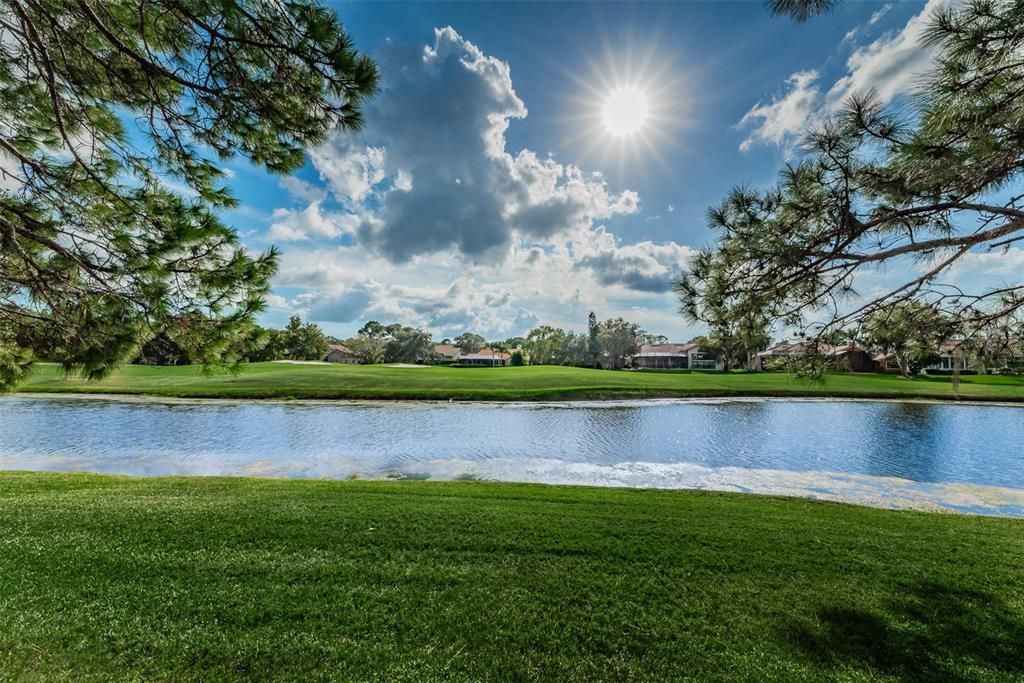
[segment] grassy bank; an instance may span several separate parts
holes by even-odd
[[[473,483],[292,481],[231,479],[138,479],[96,476],[2,473],[0,488],[0,679],[209,680],[281,677],[296,680],[662,680],[697,679],[1005,680],[1024,676],[1024,568],[1024,521],[906,512],[745,495]]]
[[[65,378],[56,365],[38,365],[23,391],[136,394],[177,397],[371,399],[535,400],[704,396],[829,396],[877,398],[916,398],[1024,401],[1024,377],[964,376],[956,393],[949,377],[924,377],[912,380],[890,375],[830,375],[816,383],[807,383],[783,373],[725,373],[621,372],[549,366],[496,368],[400,367],[262,363],[247,365],[239,375],[222,373],[204,376],[196,366],[164,367],[130,366],[99,383]]]

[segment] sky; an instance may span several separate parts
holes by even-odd
[[[894,102],[914,91],[933,56],[917,40],[934,0],[926,2],[844,2],[830,14],[803,25],[769,15],[761,2],[575,3],[344,2],[333,5],[357,47],[378,62],[383,80],[379,94],[365,105],[365,129],[337,135],[312,151],[305,167],[289,177],[271,176],[240,161],[228,168],[240,206],[229,217],[250,249],[278,246],[282,262],[263,323],[281,326],[292,312],[318,323],[328,333],[345,339],[370,319],[426,327],[439,339],[471,330],[493,340],[522,334],[539,323],[584,330],[589,310],[602,319],[621,316],[679,342],[703,331],[681,318],[671,286],[697,250],[714,242],[705,214],[735,186],[765,187],[797,152],[800,134],[854,93],[873,86],[885,101]],[[1024,266],[1023,252],[961,265],[1011,275]]]

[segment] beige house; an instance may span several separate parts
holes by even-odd
[[[362,359],[346,346],[339,344],[328,344],[328,351],[323,360],[327,362],[347,364],[362,364]]]
[[[853,342],[836,345],[824,343],[815,344],[808,342],[783,342],[757,354],[754,359],[753,370],[770,370],[783,368],[787,359],[809,356],[816,354],[832,363],[836,369],[851,372],[876,372],[885,362],[884,358]]]
[[[450,344],[434,344],[434,356],[436,361],[454,363],[459,361],[463,354],[460,347]]]

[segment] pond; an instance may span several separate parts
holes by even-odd
[[[253,476],[472,479],[641,487],[698,488],[794,495],[886,506],[957,510],[1024,517],[1024,407],[899,402],[748,399],[499,404],[158,401],[14,396],[0,399],[0,469],[83,471],[140,475],[246,475]]]

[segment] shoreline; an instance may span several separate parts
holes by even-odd
[[[687,403],[772,402],[801,402],[902,403],[1024,408],[1024,398],[988,397],[973,396],[965,398],[943,396],[839,393],[833,394],[789,392],[768,393],[752,392],[692,392],[662,395],[655,393],[641,397],[625,394],[620,396],[569,398],[536,398],[482,399],[450,397],[446,398],[432,398],[411,396],[323,397],[299,397],[250,395],[228,396],[170,395],[144,392],[130,393],[75,391],[20,391],[0,395],[0,400],[11,398],[87,400],[132,403],[166,404],[170,405],[258,403],[296,405],[419,405],[436,406],[449,405],[587,407],[638,407],[647,405]]]
[[[979,484],[920,482],[897,477],[864,475],[826,471],[748,470],[754,474],[771,478],[760,487],[748,480],[741,484],[732,480],[734,472],[747,468],[724,467],[716,469],[726,477],[677,485],[652,484],[634,485],[586,481],[549,481],[526,478],[501,479],[483,478],[425,478],[398,476],[318,477],[293,477],[277,474],[259,474],[254,471],[235,474],[132,474],[86,470],[0,469],[0,478],[27,476],[50,477],[86,477],[101,480],[136,482],[182,482],[192,485],[201,485],[222,480],[239,484],[278,483],[297,486],[321,484],[358,484],[384,487],[405,482],[417,482],[440,487],[472,485],[493,488],[520,486],[566,492],[611,491],[645,493],[678,493],[683,495],[720,494],[765,500],[804,502],[898,513],[925,513],[935,515],[1012,520],[1024,523],[1024,489]],[[838,490],[800,489],[797,483],[839,486]],[[928,489],[937,489],[933,493],[943,492],[950,497],[944,500],[941,495],[923,495]],[[697,470],[701,466],[685,465]]]

